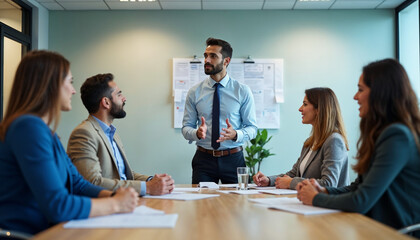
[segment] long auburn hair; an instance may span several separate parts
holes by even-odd
[[[386,59],[374,62],[363,67],[362,80],[370,89],[370,93],[368,98],[369,108],[366,115],[361,118],[360,125],[360,137],[357,143],[358,152],[355,158],[359,161],[352,167],[357,173],[362,174],[368,170],[374,149],[375,142],[383,130],[388,126],[394,123],[402,123],[410,129],[414,136],[418,148],[420,149],[420,145],[418,139],[420,132],[420,116],[416,94],[413,90],[406,72],[402,65],[397,60],[391,59]]]
[[[329,136],[335,132],[339,133],[343,137],[347,150],[349,150],[346,132],[343,119],[341,113],[339,103],[336,96],[333,91],[329,88],[313,88],[305,90],[305,93],[308,101],[313,105],[317,112],[311,133],[311,136],[305,141],[304,146],[307,147],[312,147],[313,151],[321,148],[324,143]]]
[[[48,114],[48,126],[54,122],[53,133],[56,129],[60,118],[60,106],[59,102],[60,90],[64,80],[69,71],[70,65],[69,61],[60,54],[48,51],[40,50],[29,52],[23,57],[16,71],[5,115],[3,120],[0,124],[0,140],[4,140],[8,128],[13,121],[18,117],[25,114],[31,114],[41,117]]]

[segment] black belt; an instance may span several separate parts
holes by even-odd
[[[197,146],[197,150],[210,154],[214,157],[221,157],[233,154],[239,152],[243,150],[242,146],[230,149],[222,150],[209,150],[199,146]]]

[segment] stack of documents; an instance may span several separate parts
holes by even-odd
[[[264,199],[258,198],[260,199],[249,199],[249,201],[257,203],[261,205],[263,205],[269,208],[281,210],[304,215],[309,215],[324,214],[340,212],[339,210],[328,209],[324,208],[316,207],[307,205],[303,205],[297,198],[262,198]]]
[[[165,214],[165,212],[144,206],[140,206],[135,209],[133,213],[120,214],[116,214],[80,220],[74,220],[67,222],[69,223],[64,224],[64,228],[174,228],[179,214]]]

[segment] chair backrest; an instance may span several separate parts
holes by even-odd
[[[0,240],[28,240],[32,238],[33,236],[29,234],[16,231],[12,231],[0,228]]]

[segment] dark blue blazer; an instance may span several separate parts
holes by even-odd
[[[4,141],[0,141],[0,228],[5,228],[11,230],[17,230],[33,234],[44,230],[53,224],[74,219],[88,218],[91,208],[91,197],[97,197],[102,188],[93,185],[83,179],[69,159],[57,135],[52,133],[48,126],[38,117],[30,115],[24,115],[15,119],[8,129]]]

